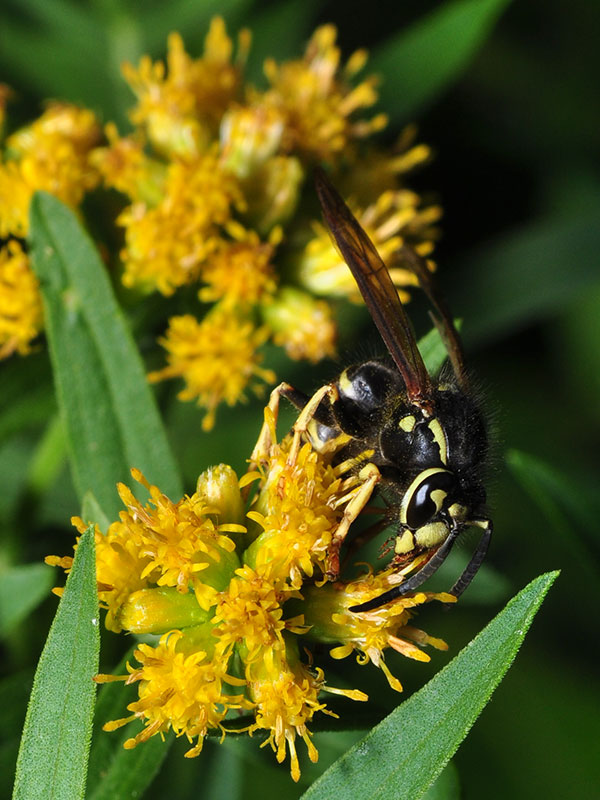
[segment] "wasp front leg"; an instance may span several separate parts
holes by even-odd
[[[256,469],[258,465],[267,461],[272,447],[276,440],[276,427],[279,411],[280,397],[293,388],[288,384],[283,382],[272,390],[270,396],[268,405],[264,408],[264,420],[257,440],[249,460],[248,472]]]
[[[292,465],[295,464],[303,439],[306,435],[309,426],[311,422],[317,415],[317,411],[323,400],[327,397],[331,406],[340,398],[336,384],[326,384],[316,391],[304,406],[301,411],[293,427],[293,438],[291,447],[288,456],[288,464]]]

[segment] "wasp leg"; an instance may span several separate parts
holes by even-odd
[[[287,461],[290,465],[295,464],[301,444],[302,438],[306,433],[311,420],[314,418],[318,408],[325,397],[329,397],[331,403],[335,402],[339,398],[337,387],[333,384],[326,384],[317,391],[303,407],[293,427],[293,439]]]
[[[352,498],[344,510],[344,515],[333,535],[328,554],[326,575],[329,580],[334,580],[338,577],[340,570],[340,560],[339,556],[341,547],[352,523],[353,523],[369,501],[375,487],[381,478],[378,468],[373,464],[367,464],[360,472],[358,477],[362,482],[358,489],[354,490]]]
[[[473,579],[485,558],[489,548],[493,527],[491,520],[487,519],[483,520],[473,520],[466,524],[474,525],[483,529],[483,533],[475,551],[471,559],[458,579],[451,588],[449,593],[458,597],[463,593]]]
[[[404,582],[394,587],[388,591],[364,603],[349,608],[350,611],[355,613],[371,611],[403,595],[414,591],[432,575],[437,571],[448,555],[459,533],[459,528],[452,530],[444,542],[438,549],[430,560],[417,572]]]
[[[249,460],[249,471],[255,469],[258,464],[267,461],[272,445],[276,442],[275,429],[278,417],[280,399],[281,395],[286,396],[289,391],[296,391],[289,384],[283,382],[272,390],[268,404],[264,411],[264,420],[256,443]]]

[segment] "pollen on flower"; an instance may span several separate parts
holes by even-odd
[[[280,763],[289,756],[292,779],[300,779],[297,739],[303,739],[312,762],[319,758],[309,728],[317,712],[333,715],[322,699],[322,692],[333,692],[356,702],[369,699],[361,690],[330,687],[303,641],[330,645],[330,655],[339,660],[354,653],[360,664],[372,663],[383,671],[391,687],[400,692],[403,687],[387,666],[384,653],[390,648],[407,657],[422,661],[430,660],[423,647],[447,648],[445,643],[410,625],[415,610],[428,601],[453,602],[452,595],[415,592],[363,614],[348,609],[381,594],[404,576],[389,569],[350,581],[326,582],[326,559],[349,504],[361,492],[364,476],[349,474],[347,461],[332,467],[337,445],[317,451],[310,441],[291,436],[276,442],[276,405],[272,399],[265,412],[265,422],[250,461],[250,470],[241,482],[226,464],[208,470],[198,478],[197,492],[175,503],[133,469],[133,476],[150,492],[150,501],[143,505],[124,484],[118,489],[126,508],[103,536],[96,528],[97,576],[100,601],[108,610],[106,624],[112,630],[162,634],[159,645],[141,644],[134,653],[138,665],[128,666],[129,676],[95,676],[98,683],[121,679],[138,686],[138,698],[128,706],[129,716],[105,724],[108,731],[137,720],[145,727],[124,743],[128,749],[171,730],[178,736],[186,736],[192,745],[186,756],[199,754],[209,731],[263,733]],[[254,492],[247,527],[242,526],[243,510],[241,488]],[[70,570],[73,559],[52,557],[47,562]],[[88,527],[77,517],[73,521],[80,533]],[[403,573],[419,567],[421,555]]]
[[[262,99],[267,107],[276,109],[286,122],[282,138],[282,148],[288,152],[296,150],[312,159],[329,160],[339,155],[354,139],[363,137],[383,128],[387,122],[385,115],[378,115],[369,120],[353,120],[353,114],[374,104],[377,100],[376,81],[372,76],[354,87],[347,81],[365,62],[365,51],[360,51],[349,59],[345,70],[340,69],[341,52],[335,43],[337,33],[334,25],[324,25],[316,30],[308,43],[304,58],[279,65],[272,59],[265,61],[265,73],[272,86]]]
[[[163,197],[166,172],[165,166],[160,162],[147,156],[144,150],[144,137],[137,131],[130,136],[120,137],[114,123],[108,123],[104,129],[109,145],[97,148],[90,154],[90,161],[97,168],[103,179],[106,186],[111,187],[127,195],[133,200],[145,201],[150,206],[156,206]]]
[[[43,327],[43,313],[38,281],[30,267],[28,258],[19,242],[11,239],[5,246],[0,248],[0,359],[8,356],[15,352],[25,355],[31,351],[31,344]]]
[[[160,342],[167,351],[168,366],[149,375],[149,380],[154,381],[183,377],[186,387],[178,394],[181,400],[196,400],[207,412],[202,424],[205,431],[213,427],[217,407],[222,401],[231,406],[244,399],[247,387],[257,392],[261,388],[257,380],[271,383],[276,379],[273,371],[260,367],[261,357],[257,349],[267,340],[268,332],[266,328],[255,328],[252,322],[217,306],[200,323],[192,314],[171,318],[166,335]]]
[[[132,475],[146,486],[150,493],[150,503],[144,506],[136,499],[129,488],[123,484],[119,484],[119,494],[128,510],[120,513],[119,530],[121,537],[128,537],[148,561],[141,574],[141,579],[149,578],[157,585],[177,588],[178,592],[187,593],[192,586],[201,607],[208,608],[216,602],[217,591],[225,585],[236,558],[234,554],[235,545],[225,532],[245,530],[241,525],[225,523],[217,526],[210,516],[213,509],[205,504],[199,495],[186,496],[175,504],[155,486],[148,485],[139,472],[134,470]]]

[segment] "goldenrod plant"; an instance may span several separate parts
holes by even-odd
[[[55,0],[9,3],[0,10],[0,627],[3,655],[0,679],[0,794],[17,798],[147,798],[253,800],[258,797],[531,798],[595,797],[596,694],[588,609],[595,607],[597,537],[598,335],[596,121],[589,80],[598,51],[581,33],[597,24],[599,11],[575,2],[568,11],[535,0],[526,7],[503,0],[448,0],[380,9],[355,3],[267,2],[100,4]],[[488,557],[463,595],[450,590],[478,545],[474,533],[462,532],[445,563],[412,591],[397,591],[436,556],[440,529],[408,525],[409,493],[388,490],[406,465],[386,469],[381,442],[358,456],[348,443],[361,436],[330,409],[357,387],[344,368],[386,356],[373,313],[322,216],[313,176],[322,169],[380,255],[417,334],[403,337],[401,352],[414,342],[436,387],[449,385],[457,347],[430,317],[448,300],[465,346],[469,391],[486,418],[491,450],[477,533],[495,531]],[[444,463],[444,429],[435,416],[426,433]],[[443,512],[446,495],[430,481],[423,499]],[[471,519],[459,502],[453,506],[455,528]]]

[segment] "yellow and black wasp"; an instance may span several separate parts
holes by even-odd
[[[376,484],[382,488],[389,501],[388,522],[396,527],[393,565],[404,572],[403,566],[418,564],[417,572],[380,595],[349,610],[356,612],[368,612],[407,593],[413,592],[441,566],[459,535],[466,527],[477,526],[483,531],[474,555],[449,592],[457,596],[466,589],[486,556],[492,532],[492,523],[485,513],[486,496],[482,481],[487,451],[487,431],[482,413],[468,386],[460,338],[444,302],[436,290],[425,261],[407,247],[403,253],[406,263],[413,269],[435,312],[432,316],[446,346],[452,370],[451,378],[430,377],[416,343],[414,331],[387,269],[364,230],[321,170],[314,177],[324,219],[356,282],[394,364],[375,359],[347,367],[337,380],[310,397],[284,383],[278,391],[302,411],[305,429],[316,448],[336,439],[344,442],[336,454],[337,461],[370,466],[368,491],[364,492],[365,503]],[[335,577],[339,569],[339,553],[348,525],[333,538],[329,577]]]

